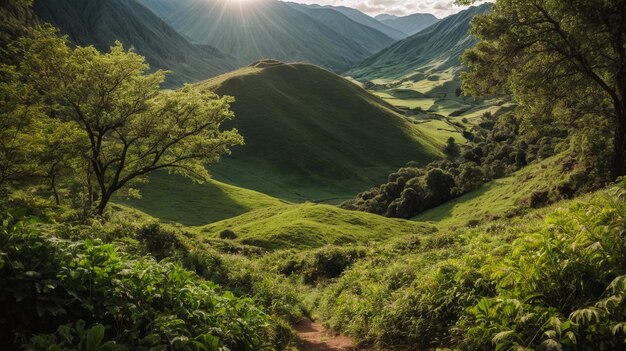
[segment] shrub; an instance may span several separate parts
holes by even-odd
[[[267,336],[272,334],[272,321],[249,299],[236,298],[232,293],[220,293],[218,285],[204,281],[178,264],[165,261],[158,263],[150,258],[133,257],[97,240],[70,242],[44,237],[39,228],[23,221],[15,221],[10,218],[3,221],[0,231],[0,310],[4,311],[0,319],[1,343],[9,346],[30,339],[30,349],[73,349],[83,347],[86,343],[94,347],[116,345],[124,349],[149,348],[163,349],[214,350],[225,348],[236,350],[259,349],[268,343]],[[152,228],[146,232],[155,233]]]
[[[219,238],[224,239],[233,240],[237,238],[237,235],[231,230],[227,229],[222,231],[219,233]]]

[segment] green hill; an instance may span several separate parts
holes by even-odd
[[[116,202],[130,206],[164,222],[174,222],[189,226],[199,226],[237,216],[253,210],[273,206],[283,205],[285,202],[257,192],[236,187],[213,180],[201,184],[195,183],[180,176],[168,174],[162,171],[149,175],[149,183],[138,186],[141,193],[141,198],[137,199],[118,198]]]
[[[417,13],[406,16],[400,17],[381,17],[384,19],[378,19],[383,23],[393,28],[405,33],[409,35],[413,35],[438,22],[438,20],[433,14],[427,14]]]
[[[119,39],[127,49],[131,48],[145,57],[153,68],[172,70],[173,74],[167,79],[167,85],[171,87],[187,82],[202,80],[233,69],[237,67],[236,60],[213,47],[206,45],[193,45],[153,13],[134,0],[35,0],[34,11],[39,18],[56,26],[74,42],[80,45],[94,45],[99,51],[107,51]]]
[[[343,71],[366,58],[372,53],[350,38],[345,37],[311,17],[282,2],[275,0],[261,0],[242,3],[237,1],[221,0],[206,0],[204,1],[185,1],[178,4],[176,11],[164,17],[164,20],[179,32],[197,43],[208,44],[238,58],[247,64],[262,59],[268,58],[286,61],[303,61],[313,63],[337,71]],[[151,6],[149,1],[143,1],[146,5]]]
[[[221,95],[232,95],[238,100],[231,106],[237,117],[224,124],[225,128],[237,128],[245,139],[245,146],[235,148],[231,156],[223,158],[219,163],[211,167],[211,172],[217,180],[258,191],[287,200],[301,201],[306,200],[325,201],[350,197],[385,178],[389,172],[411,160],[425,163],[442,156],[443,143],[439,136],[399,115],[391,106],[354,84],[326,70],[307,64],[287,64],[271,61],[264,61],[255,65],[197,84],[197,89],[209,89]]]
[[[392,219],[366,213],[343,210],[336,207],[327,205],[302,204],[287,206],[269,207],[250,212],[241,216],[215,223],[201,228],[200,232],[216,237],[224,230],[230,230],[237,236],[236,240],[244,244],[270,249],[301,248],[315,248],[330,244],[340,245],[354,243],[364,243],[380,241],[394,237],[416,234],[429,234],[435,231],[434,227],[424,224],[396,219]]]

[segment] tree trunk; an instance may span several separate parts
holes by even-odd
[[[59,196],[56,184],[56,175],[53,175],[51,178],[51,187],[55,201],[56,205],[59,206],[60,204],[60,196]]]
[[[96,210],[96,214],[99,216],[103,215],[107,205],[111,198],[113,193],[113,191],[107,191],[103,193],[101,198],[100,199],[98,206]]]

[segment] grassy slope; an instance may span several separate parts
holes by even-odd
[[[506,216],[508,212],[517,209],[536,191],[548,190],[566,177],[559,166],[559,157],[557,156],[525,168],[505,178],[494,180],[474,191],[421,214],[412,219],[418,221],[435,223],[441,228],[461,227],[467,225],[469,221],[487,221],[491,219]]]
[[[288,200],[301,201],[305,200],[324,201],[349,197],[386,178],[389,172],[412,160],[425,163],[441,156],[441,151],[444,145],[440,138],[396,113],[391,106],[345,79],[317,67],[304,64],[286,64],[266,62],[253,67],[248,67],[196,85],[200,89],[211,89],[222,95],[233,95],[237,100],[232,107],[237,117],[226,124],[225,128],[236,127],[246,140],[246,145],[235,149],[232,155],[210,168],[216,179],[225,182]]]
[[[221,231],[228,229],[236,233],[238,242],[270,249],[295,248],[313,248],[331,244],[364,243],[383,240],[404,235],[415,234],[426,234],[434,232],[434,227],[425,224],[383,217],[366,213],[343,210],[333,206],[307,203],[297,205],[270,207],[252,211],[241,216],[208,225],[200,229],[201,232],[216,238]]]
[[[179,176],[165,173],[155,173],[150,176],[150,182],[139,187],[142,195],[140,199],[119,199],[115,202],[130,206],[162,221],[179,223],[189,226],[199,226],[237,216],[249,211],[270,206],[278,206],[285,203],[279,200],[257,192],[236,187],[212,180],[202,184],[194,183]]]

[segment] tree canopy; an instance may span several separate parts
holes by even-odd
[[[34,177],[48,179],[55,197],[59,202],[58,183],[60,179],[82,195],[84,205],[96,214],[102,214],[114,193],[124,189],[153,171],[166,169],[196,180],[204,180],[209,176],[205,167],[207,163],[215,162],[233,146],[242,144],[243,140],[236,130],[220,131],[220,123],[235,116],[230,109],[231,97],[219,97],[209,92],[201,92],[188,86],[176,91],[164,91],[159,89],[167,72],[159,70],[151,73],[143,57],[123,48],[119,41],[106,53],[100,53],[93,47],[71,47],[65,37],[59,37],[52,27],[38,27],[12,45],[11,50],[20,61],[16,66],[4,65],[2,89],[4,100],[2,114],[3,127],[0,143],[0,172],[1,180],[13,180]]]
[[[567,117],[569,123],[576,128],[582,127],[586,130],[605,127],[613,129],[614,135],[608,138],[613,140],[613,176],[625,174],[624,157],[626,120],[626,0],[498,0],[490,13],[476,18],[473,23],[472,33],[480,40],[477,46],[464,54],[464,61],[471,70],[464,75],[463,91],[476,96],[511,93],[520,106],[524,115],[556,118]],[[456,3],[469,4],[475,1],[463,0]]]

